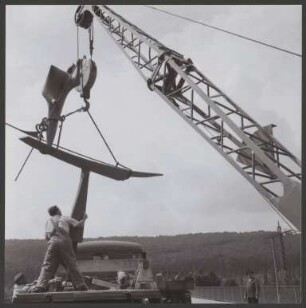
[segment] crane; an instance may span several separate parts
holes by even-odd
[[[75,15],[76,26],[89,29],[90,41],[90,55],[93,51],[92,27],[94,18],[98,21],[131,62],[145,82],[149,89],[159,96],[242,175],[280,215],[297,229],[301,230],[301,162],[273,136],[273,124],[261,126],[196,67],[192,60],[169,48],[104,5],[84,5],[77,8]],[[23,142],[40,151],[81,169],[80,183],[71,216],[78,220],[85,214],[90,171],[121,182],[135,176],[142,178],[159,176],[163,174],[135,171],[120,164],[112,154],[117,166],[115,166],[99,161],[59,146],[63,123],[66,117],[77,112],[86,112],[92,118],[89,112],[89,91],[96,78],[96,69],[94,61],[83,58],[65,72],[52,65],[43,92],[48,104],[48,115],[36,128],[36,132],[21,131],[31,137],[20,138]],[[82,294],[77,296],[72,292],[58,295],[53,293],[42,297],[37,296],[37,301],[82,301],[86,300],[99,301],[108,300],[109,293],[116,300],[134,300],[131,294],[139,300],[147,302],[149,295],[153,301],[161,301],[173,294],[165,281],[160,281],[159,291],[156,290],[156,284],[150,274],[148,262],[142,250],[142,258],[135,277],[136,292],[112,291]],[[83,241],[83,229],[81,230],[72,230],[71,235],[75,250],[81,252],[85,250],[92,258],[92,252],[105,249],[107,243],[98,242],[78,244]],[[66,96],[73,88],[77,88],[85,102],[85,106],[65,115],[61,114]],[[179,290],[179,300],[190,301],[189,287],[184,284]],[[140,285],[145,281],[154,282],[154,286],[150,291]],[[57,145],[53,148],[58,122],[60,125]],[[20,295],[19,302],[31,301],[31,297]],[[98,259],[93,259],[93,270],[97,272]],[[96,279],[102,287],[107,282]],[[42,132],[46,132],[46,143],[42,138]]]
[[[191,59],[166,46],[150,35],[118,14],[106,5],[82,5],[77,8],[75,15],[75,22],[78,27],[91,30],[94,18],[103,27],[132,64],[144,80],[150,90],[155,92],[161,98],[198,133],[244,177],[260,194],[279,215],[297,230],[301,230],[301,161],[273,136],[273,124],[262,126],[258,123],[216,85],[197,68]],[[92,40],[90,40],[90,50],[92,54]]]

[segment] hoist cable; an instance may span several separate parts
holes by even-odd
[[[79,26],[77,26],[77,62],[79,59]]]
[[[94,23],[92,22],[90,27],[89,28],[89,46],[90,58],[92,59],[93,52],[94,46],[93,48],[94,36]]]
[[[85,108],[81,108],[79,109],[78,109],[73,112],[66,115],[67,116],[79,111],[86,111],[95,127],[102,139],[115,162],[117,167],[119,165],[127,169],[130,169],[119,163],[110,147],[102,133],[93,117],[89,111]],[[91,25],[88,30],[89,36],[89,46],[90,58],[92,59],[93,52],[94,46],[93,48],[94,34],[94,24],[92,21]],[[81,72],[81,97],[83,97],[83,93],[84,83],[82,71]],[[79,36],[78,25],[77,27],[77,52],[79,58]]]
[[[5,122],[5,126],[6,125],[10,127],[23,133],[25,133],[25,131],[9,123]]]
[[[24,162],[19,171],[16,177],[15,176],[15,181],[17,181],[19,177],[19,176],[24,168],[33,151],[35,149],[32,147]]]
[[[88,111],[90,110],[87,110],[87,114],[88,114],[90,118],[98,132],[104,142],[112,157],[116,163],[116,165],[119,165],[119,162],[114,155],[111,149],[102,133],[97,124],[93,118],[90,112]]]
[[[64,115],[60,116],[60,120],[62,118],[64,118],[64,119],[71,115],[76,114],[74,113],[81,112],[82,111],[84,107],[80,107],[82,108],[79,108]]]
[[[62,146],[58,146],[58,148],[66,151],[79,156],[90,160],[96,162],[104,164],[110,165],[112,164],[108,164],[102,161],[91,157],[86,155],[82,154],[79,152],[66,148]],[[11,124],[7,123],[4,124],[7,125],[13,128],[14,129],[19,131],[23,133],[27,133],[25,131]],[[117,164],[127,169],[130,169],[119,163]],[[56,144],[52,143],[49,145],[56,146]]]
[[[59,129],[60,127],[59,136],[58,134],[57,148],[59,147],[62,133],[64,122],[64,120],[62,120]]]
[[[173,13],[170,12],[159,8],[153,7],[149,5],[145,5],[145,7],[173,16],[182,19],[186,20],[193,23],[199,24],[203,26],[217,30],[246,40],[268,47],[299,57],[302,57],[302,55],[295,52],[290,51],[271,44],[266,43],[243,35],[239,34],[217,27],[208,24],[203,22],[197,21],[187,17]]]

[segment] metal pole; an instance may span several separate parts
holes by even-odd
[[[278,231],[278,236],[280,244],[281,254],[281,264],[283,271],[284,269],[285,281],[287,285],[289,284],[288,277],[288,272],[286,256],[285,250],[284,239],[283,237],[284,235],[282,231],[281,227],[278,220],[277,233]]]
[[[271,245],[273,261],[275,276],[276,291],[277,297],[277,302],[280,303],[279,291],[278,278],[276,264],[274,249],[274,241],[272,237],[271,239]]]

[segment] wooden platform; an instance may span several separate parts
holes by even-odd
[[[106,303],[117,302],[122,303],[135,302],[139,302],[141,303],[143,299],[149,299],[149,302],[161,302],[162,297],[159,290],[104,290],[100,291],[92,290],[87,291],[81,291],[59,292],[33,293],[22,294],[18,295],[14,301],[14,303],[46,303],[83,302],[93,302]]]

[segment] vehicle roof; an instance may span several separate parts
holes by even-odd
[[[97,240],[95,241],[88,241],[78,244],[77,252],[77,256],[88,255],[105,255],[117,253],[130,254],[140,254],[144,251],[141,245],[137,243],[124,241],[104,240]]]

